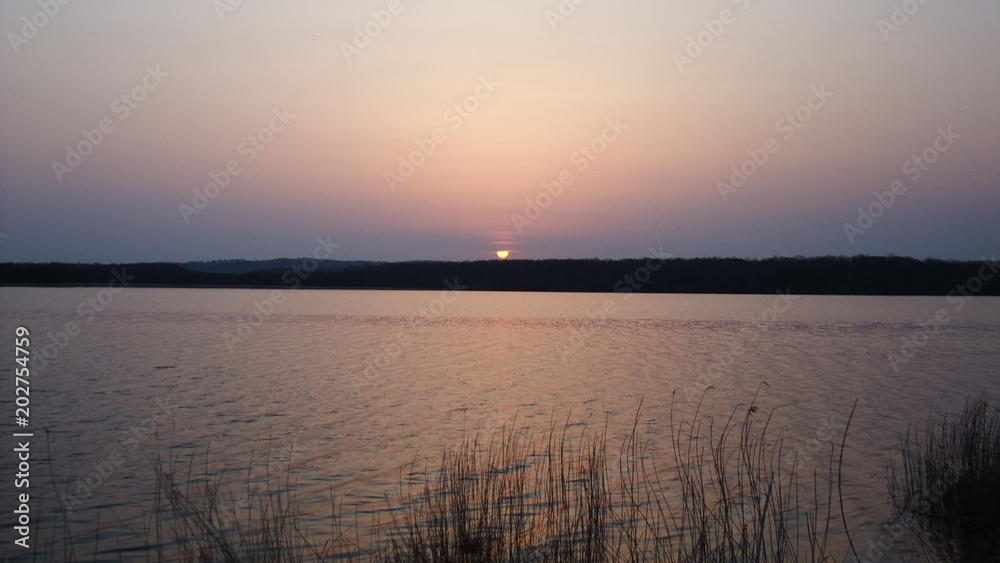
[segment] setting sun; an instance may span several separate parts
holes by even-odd
[[[509,251],[505,250],[501,250],[496,252],[496,255],[501,259],[506,259],[509,255]]]

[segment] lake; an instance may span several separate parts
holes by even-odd
[[[891,516],[885,490],[886,466],[904,431],[932,414],[961,408],[968,396],[1000,388],[1000,298],[888,297],[470,292],[453,283],[439,291],[375,291],[194,289],[0,288],[2,332],[9,338],[1,371],[13,380],[12,343],[17,325],[31,330],[31,406],[29,426],[14,431],[33,431],[31,483],[35,526],[61,502],[77,545],[90,555],[99,529],[98,557],[117,560],[135,540],[131,532],[154,490],[150,459],[157,451],[179,456],[207,453],[214,467],[264,480],[264,471],[250,466],[251,454],[292,475],[310,521],[319,523],[329,511],[330,488],[364,519],[384,505],[400,481],[401,468],[416,460],[439,460],[444,447],[458,445],[465,430],[489,431],[513,424],[534,429],[584,421],[607,428],[612,444],[627,434],[641,404],[638,430],[652,449],[669,456],[671,410],[689,416],[702,399],[702,415],[725,416],[759,392],[757,402],[806,470],[824,470],[834,438],[828,429],[842,427],[857,400],[847,440],[844,477],[850,525],[863,546]],[[11,388],[0,399],[6,413],[13,413]],[[14,524],[9,509],[0,518],[7,534]],[[9,453],[2,460],[5,475],[16,473]],[[5,540],[3,555],[16,554]]]

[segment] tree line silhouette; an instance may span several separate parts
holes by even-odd
[[[728,258],[654,259],[577,259],[379,262],[316,261],[309,259],[281,259],[277,261],[262,261],[256,270],[253,261],[221,261],[207,268],[205,263],[137,263],[128,264],[0,263],[0,284],[11,286],[106,286],[114,269],[135,277],[130,286],[163,287],[433,289],[445,288],[445,280],[479,291],[528,291],[597,292],[630,291],[649,293],[723,293],[740,294],[773,293],[777,288],[799,294],[883,295],[946,295],[978,278],[971,286],[977,295],[1000,296],[1000,278],[997,263],[866,256],[842,256],[753,259]],[[235,264],[234,268],[219,268],[219,263]]]

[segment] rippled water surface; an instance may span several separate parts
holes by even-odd
[[[269,290],[126,289],[101,306],[97,288],[1,288],[2,331],[10,337],[2,371],[11,380],[14,327],[27,325],[32,335],[31,452],[37,456],[31,487],[53,509],[53,481],[73,508],[69,517],[82,545],[101,529],[101,552],[110,557],[129,540],[129,529],[153,491],[149,457],[158,451],[179,455],[207,451],[215,466],[246,472],[251,452],[287,461],[307,510],[329,514],[329,487],[348,502],[374,510],[399,483],[400,468],[417,458],[438,459],[443,447],[457,445],[464,429],[492,429],[511,423],[545,430],[555,420],[606,422],[613,440],[626,433],[641,401],[640,430],[653,448],[668,448],[670,407],[688,415],[704,393],[706,414],[725,414],[760,390],[758,403],[806,465],[823,468],[830,444],[824,428],[845,422],[855,400],[858,406],[849,432],[844,477],[851,521],[862,539],[876,536],[879,523],[889,517],[885,496],[885,467],[902,431],[931,414],[959,408],[970,394],[1000,389],[1000,298],[975,298],[960,305],[945,298],[587,294],[390,291],[282,291],[277,304]],[[14,411],[10,392],[0,397],[6,413]],[[14,473],[10,455],[2,457],[5,476]],[[3,529],[11,529],[10,511],[3,511]],[[929,323],[941,309],[948,322]],[[917,343],[903,351],[903,339]]]

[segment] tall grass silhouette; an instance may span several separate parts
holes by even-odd
[[[468,435],[457,448],[444,452],[439,466],[420,486],[401,486],[388,522],[382,522],[377,561],[833,561],[830,538],[838,516],[840,455],[832,443],[827,471],[808,474],[808,483],[800,482],[796,458],[785,455],[780,437],[769,435],[770,416],[753,404],[737,407],[725,421],[696,416],[691,420],[671,420],[673,460],[657,463],[639,432],[639,412],[621,445],[610,444],[606,427],[552,425],[540,438],[513,424],[488,437]]]
[[[995,400],[987,395],[968,400],[963,410],[957,414],[948,413],[939,421],[929,420],[923,427],[908,431],[901,444],[901,461],[890,465],[889,492],[899,518],[917,532],[926,553],[944,561],[1000,561],[1000,410]]]
[[[291,472],[254,479],[248,470],[243,484],[237,475],[209,467],[208,456],[156,456],[150,461],[156,477],[155,501],[140,529],[145,538],[146,561],[240,562],[245,561],[525,562],[760,561],[835,561],[849,545],[839,494],[844,442],[830,444],[827,467],[805,471],[770,426],[773,413],[760,410],[755,397],[751,403],[738,406],[722,419],[702,415],[700,403],[690,419],[670,419],[670,443],[659,445],[669,452],[664,460],[656,459],[640,428],[641,404],[630,427],[619,440],[610,438],[607,424],[555,422],[537,433],[514,422],[489,435],[474,431],[465,432],[456,446],[442,451],[439,463],[402,468],[397,488],[365,532],[342,525],[345,509],[331,494],[329,530],[306,529]]]

